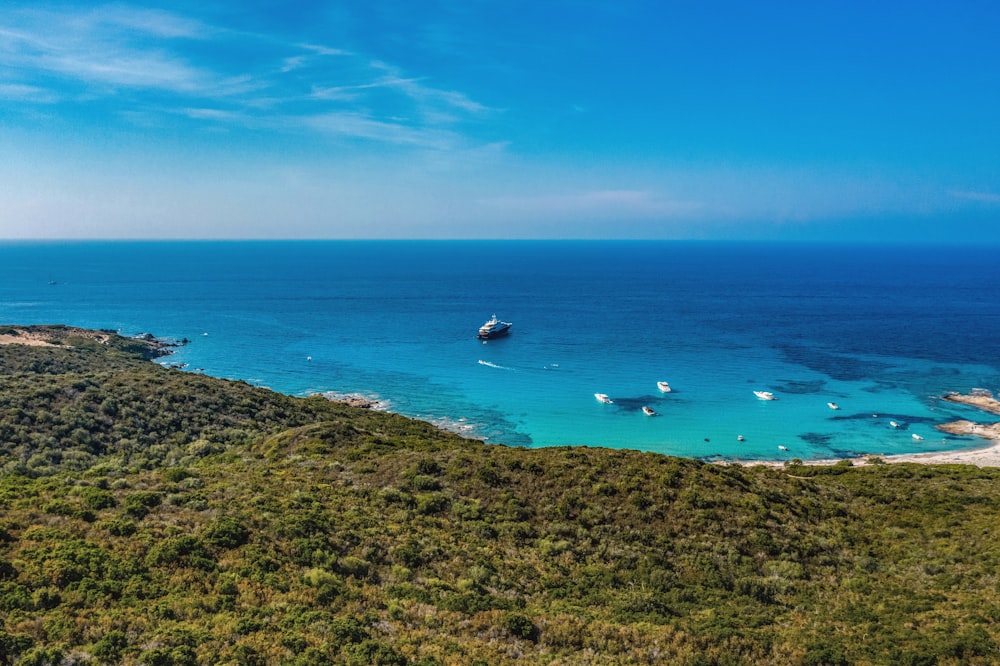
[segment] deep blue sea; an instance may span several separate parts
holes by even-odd
[[[933,425],[957,418],[988,419],[974,410],[940,401],[945,392],[1000,388],[1000,260],[997,247],[693,242],[445,241],[311,241],[307,242],[150,242],[0,243],[0,323],[58,323],[191,340],[163,363],[186,364],[186,371],[244,380],[297,396],[317,392],[358,393],[384,401],[390,409],[490,441],[523,446],[584,445],[637,449],[698,458],[809,459],[975,447],[982,440],[944,437]],[[514,324],[508,337],[483,343],[474,334],[493,313]],[[753,390],[773,391],[777,401],[758,401]],[[608,393],[614,404],[599,404],[594,393]],[[670,382],[672,393],[657,391],[659,380]],[[641,406],[650,405],[659,415],[647,418]]]

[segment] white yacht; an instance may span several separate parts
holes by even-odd
[[[766,391],[753,391],[754,395],[761,400],[776,400],[776,398],[772,392]]]
[[[671,392],[672,390],[667,381],[658,381],[657,384],[658,389],[662,392],[665,393]]]
[[[647,406],[643,406],[642,409],[643,413],[647,415],[648,416],[654,416],[657,414],[656,413],[651,407]]]
[[[838,410],[840,409],[838,404],[834,402],[828,402],[827,405],[830,409],[834,410]]]
[[[512,323],[500,321],[494,313],[492,318],[486,322],[479,328],[477,336],[480,339],[490,339],[502,336],[508,333]]]
[[[599,393],[595,393],[594,396],[599,402],[606,404],[612,404],[613,401],[609,398],[607,394]]]

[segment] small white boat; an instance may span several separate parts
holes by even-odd
[[[657,386],[660,391],[664,393],[668,393],[672,391],[671,387],[669,386],[668,382],[664,381],[658,381]]]
[[[612,404],[613,401],[606,394],[600,393],[595,393],[594,395],[595,399],[602,403],[607,404]]]
[[[787,447],[779,444],[777,448],[782,451],[788,451],[788,449]]]
[[[741,442],[745,440],[744,436],[740,435],[738,435],[737,438],[737,440]]]
[[[830,409],[834,410],[838,410],[840,409],[838,404],[834,402],[828,402],[827,405]]]
[[[893,420],[892,419],[889,423],[892,428],[899,428],[900,426],[901,425],[897,422]]]
[[[911,436],[913,439],[918,441],[923,440],[923,437],[915,433],[914,432]]]
[[[766,391],[753,391],[754,395],[761,400],[776,400],[776,398],[772,392]]]
[[[648,416],[654,416],[657,414],[656,413],[653,409],[648,406],[644,406],[640,409]]]

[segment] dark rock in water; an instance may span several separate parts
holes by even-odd
[[[781,380],[785,383],[775,386],[775,391],[779,393],[794,394],[812,394],[822,392],[826,382],[822,380],[809,381]]]
[[[847,449],[831,449],[831,457],[842,460],[856,458],[864,454],[862,453],[864,452]]]
[[[799,438],[813,446],[817,446],[828,447],[829,443],[833,440],[833,436],[828,434],[818,433],[813,433],[802,433],[798,435]]]
[[[821,352],[812,347],[796,345],[783,346],[782,351],[788,359],[797,364],[801,364],[836,380],[845,381],[857,381],[869,378],[891,367],[887,364],[848,355]]]
[[[863,412],[851,414],[846,414],[841,411],[833,415],[827,417],[827,420],[834,421],[868,420],[867,421],[872,420],[873,416],[870,412]]]
[[[634,398],[630,397],[614,397],[614,404],[618,406],[619,409],[631,412],[641,409],[641,407],[657,401],[660,397],[649,395]]]

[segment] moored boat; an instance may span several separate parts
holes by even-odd
[[[838,410],[840,409],[838,404],[834,402],[828,402],[827,404],[830,409],[834,410]]]
[[[512,324],[511,322],[504,322],[499,320],[494,313],[492,318],[483,324],[478,331],[477,338],[486,340],[499,337],[507,334]]]
[[[754,395],[761,400],[775,400],[777,399],[772,392],[766,391],[753,391]]]
[[[648,416],[656,416],[656,412],[650,407],[648,406],[644,406],[640,409]]]
[[[606,394],[600,393],[595,393],[594,396],[599,402],[606,404],[612,404],[613,401]]]
[[[665,393],[671,392],[672,390],[667,381],[658,381],[657,384],[658,389],[662,392]]]

